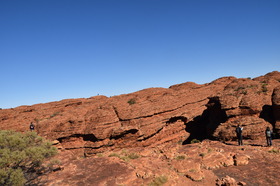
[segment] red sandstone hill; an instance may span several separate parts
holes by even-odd
[[[56,146],[61,150],[59,157],[62,161],[64,169],[53,173],[44,178],[44,185],[146,185],[159,183],[169,185],[221,185],[225,182],[234,182],[233,184],[245,184],[235,182],[233,178],[217,179],[222,177],[224,172],[228,171],[228,175],[240,181],[244,181],[249,185],[255,181],[233,172],[242,164],[256,168],[260,159],[278,162],[278,167],[272,166],[269,170],[276,169],[279,173],[279,144],[277,140],[273,148],[262,147],[265,143],[264,129],[268,126],[273,128],[276,135],[280,135],[280,72],[275,71],[254,79],[246,78],[224,77],[207,84],[199,85],[191,82],[175,85],[168,88],[151,88],[128,94],[111,97],[97,96],[86,99],[72,99],[42,104],[0,110],[0,130],[28,131],[30,122],[34,122],[36,126],[36,132],[40,135],[55,142]],[[235,140],[235,128],[239,123],[244,127],[244,137],[247,142],[247,146],[243,148],[237,147],[230,141]],[[280,174],[271,174],[268,182],[278,185],[279,181],[272,178]],[[197,144],[189,144],[194,138],[204,142]],[[234,170],[223,170],[223,167],[230,167],[236,165]],[[254,184],[265,185],[266,181],[260,180]],[[248,164],[249,160],[256,164]]]

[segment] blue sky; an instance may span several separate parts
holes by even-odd
[[[0,59],[1,67],[0,80],[1,84],[0,97],[0,108],[9,108],[24,105],[29,105],[71,98],[91,97],[97,94],[111,96],[128,93],[151,87],[168,87],[175,84],[191,81],[201,84],[210,82],[220,77],[226,76],[245,77],[256,77],[275,70],[280,71],[280,0],[128,0],[0,0]]]

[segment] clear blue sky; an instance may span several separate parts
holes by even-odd
[[[0,80],[1,84],[0,97],[0,108],[9,108],[24,105],[29,105],[71,98],[91,97],[97,94],[111,96],[134,92],[145,88],[156,87],[167,87],[171,85],[191,81],[201,84],[210,82],[220,77],[226,76],[245,77],[256,77],[275,70],[280,71],[280,0],[274,0],[109,0],[0,0],[0,59],[1,67]]]

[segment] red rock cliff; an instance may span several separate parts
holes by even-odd
[[[16,108],[0,110],[0,130],[28,131],[30,122],[35,122],[37,133],[51,140],[58,140],[64,149],[77,149],[87,154],[92,154],[118,148],[152,146],[170,142],[178,142],[187,143],[194,139],[202,140],[208,138],[213,139],[230,140],[235,138],[234,127],[240,123],[244,128],[244,137],[250,139],[264,138],[263,132],[267,126],[273,127],[279,135],[280,127],[279,109],[280,85],[280,72],[275,71],[254,79],[246,78],[224,77],[207,84],[199,85],[191,82],[175,85],[168,88],[151,88],[128,94],[111,97],[97,96],[86,99],[73,99],[29,106],[21,106]]]

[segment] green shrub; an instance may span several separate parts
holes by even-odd
[[[262,92],[264,92],[264,93],[268,91],[267,85],[269,84],[262,84]]]
[[[196,143],[200,143],[200,140],[196,139],[192,139],[190,143],[192,144]]]
[[[277,149],[272,149],[267,152],[272,153],[278,154],[279,152],[280,154],[280,151]]]
[[[33,180],[38,177],[40,171],[40,175],[49,168],[42,166],[42,162],[47,158],[54,156],[57,152],[56,148],[51,145],[51,143],[38,136],[35,132],[28,132],[24,134],[12,131],[0,131],[0,185],[15,185],[17,186],[21,185],[28,184],[30,180]]]
[[[241,94],[247,95],[247,91],[246,90],[242,90],[244,91],[241,91]]]
[[[118,157],[119,158],[121,156],[116,153],[112,153],[107,157]]]
[[[136,100],[132,98],[133,99],[130,99],[127,103],[130,105],[132,105],[136,103]]]
[[[208,148],[208,153],[211,153],[213,150],[214,149]]]
[[[140,157],[141,156],[136,153],[129,153],[124,150],[123,150],[121,154],[113,153],[112,153],[107,157],[117,157],[123,160],[124,161],[128,162],[129,161],[132,159],[136,159]]]
[[[101,153],[97,153],[97,155],[96,153],[97,157],[101,157],[105,156]]]
[[[189,172],[197,172],[197,170],[195,169],[190,169]]]
[[[179,155],[174,159],[178,160],[182,160],[186,159],[186,156],[184,155]]]
[[[60,114],[60,112],[56,112],[54,113],[49,117],[52,118]]]
[[[149,182],[149,186],[161,186],[165,184],[166,182],[167,184],[168,178],[166,176],[162,175],[163,176],[159,176],[154,179],[150,184]]]
[[[234,90],[237,91],[242,90],[246,88],[241,86],[236,89]]]
[[[137,153],[131,153],[126,156],[130,159],[136,159],[140,157]]]

